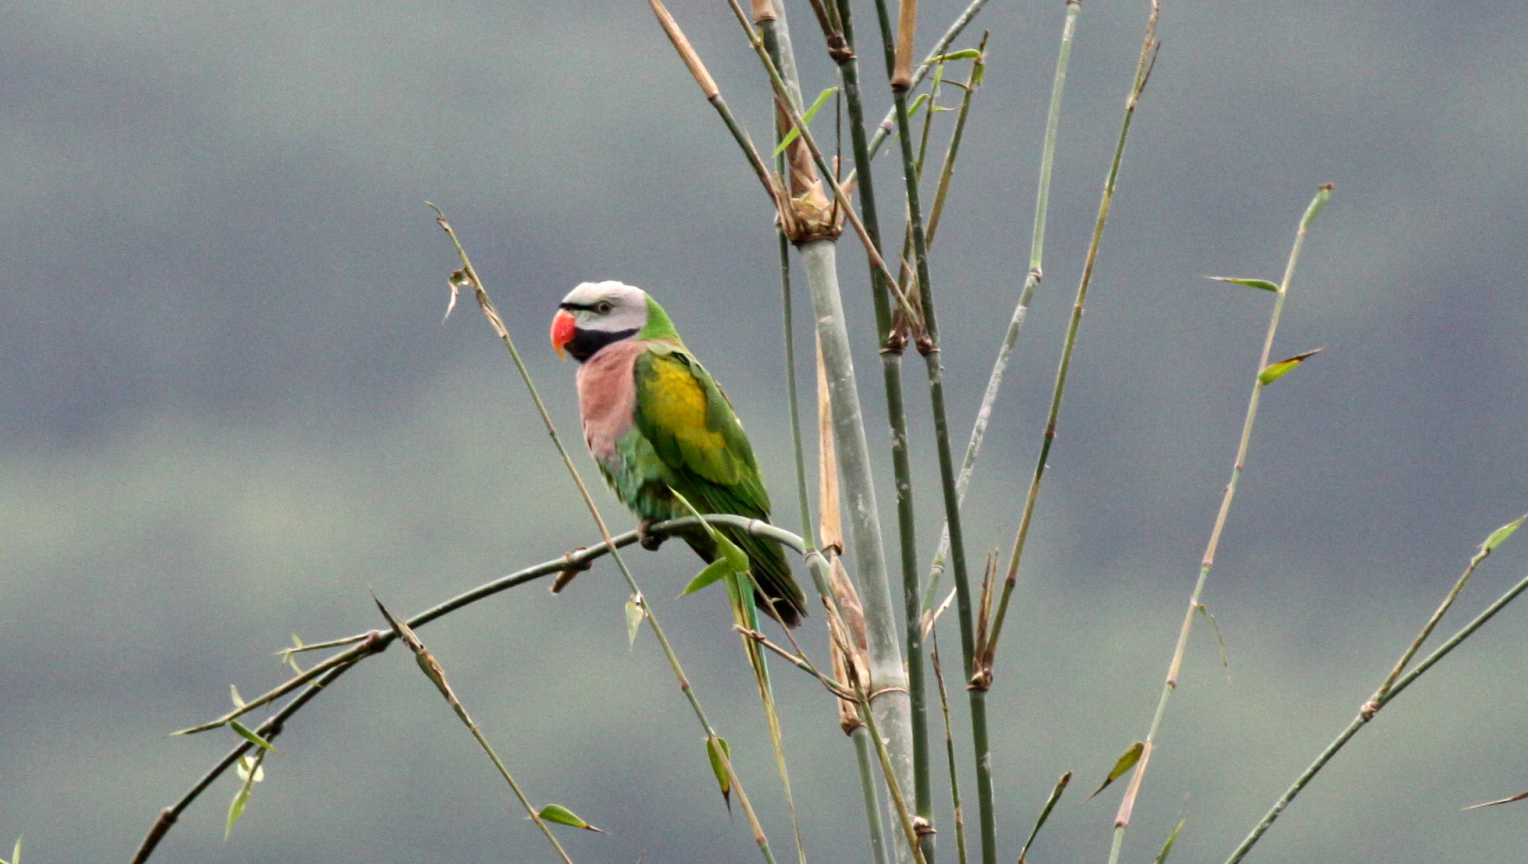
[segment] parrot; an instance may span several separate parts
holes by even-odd
[[[576,381],[582,427],[588,449],[615,496],[639,518],[639,536],[645,549],[658,548],[648,529],[655,522],[690,515],[677,493],[702,513],[723,513],[769,521],[770,503],[751,445],[728,397],[683,342],[666,310],[644,290],[616,281],[582,282],[562,299],[551,323],[550,340],[555,353],[578,361]],[[717,526],[718,531],[747,554],[756,584],[755,605],[787,627],[796,627],[808,609],[780,546],[733,526]],[[709,563],[716,557],[715,542],[700,530],[681,535],[691,548]]]

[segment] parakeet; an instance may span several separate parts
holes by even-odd
[[[682,341],[666,311],[642,289],[614,281],[581,283],[564,298],[552,321],[550,336],[554,351],[578,360],[577,387],[585,442],[611,489],[640,519],[640,532],[653,522],[689,515],[684,506],[670,491],[676,491],[702,513],[729,513],[768,521],[771,505],[748,439],[727,397]],[[755,592],[756,605],[794,628],[807,611],[805,597],[794,581],[780,546],[723,525],[719,530],[748,554],[753,576],[768,598]],[[708,562],[715,557],[714,543],[703,530],[683,535],[688,544]]]

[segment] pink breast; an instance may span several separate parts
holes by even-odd
[[[580,366],[577,377],[581,416],[586,443],[592,455],[603,463],[614,457],[616,443],[632,426],[635,409],[634,362],[647,347],[635,339],[610,344]]]

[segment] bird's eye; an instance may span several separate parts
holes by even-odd
[[[609,301],[602,301],[597,303],[595,307],[596,312],[603,315],[612,312],[613,306]]]

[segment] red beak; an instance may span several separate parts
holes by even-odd
[[[575,338],[576,325],[574,317],[565,310],[559,310],[554,317],[551,324],[550,337],[552,348],[559,358],[564,357],[565,347]]]

